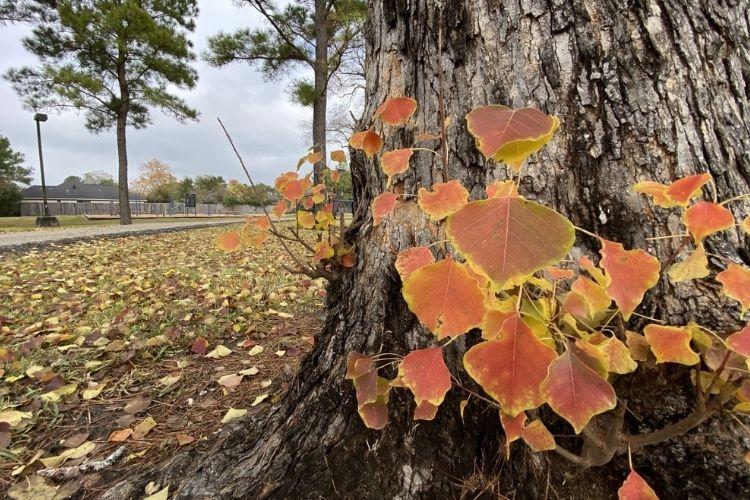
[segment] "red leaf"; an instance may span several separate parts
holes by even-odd
[[[358,412],[364,423],[369,429],[379,430],[383,429],[388,423],[388,416],[387,399],[385,400],[378,399],[374,402],[365,404],[358,408]]]
[[[411,98],[405,97],[392,97],[387,99],[379,106],[375,112],[374,117],[379,117],[384,124],[391,125],[404,125],[417,109],[417,101]]]
[[[690,329],[687,327],[680,327],[666,326],[655,324],[649,324],[644,329],[644,335],[652,351],[656,357],[658,363],[672,362],[687,365],[694,365],[700,361],[699,355],[690,348],[690,343],[692,336]]]
[[[504,197],[471,202],[447,218],[446,234],[454,246],[473,266],[488,276],[497,287],[502,289],[513,285],[513,279],[529,275],[547,266],[555,264],[566,257],[575,240],[574,227],[565,217],[546,207],[520,198]]]
[[[206,338],[201,337],[196,339],[192,345],[191,350],[194,353],[201,355],[205,355],[207,351],[209,343]]]
[[[515,305],[512,301],[494,301],[487,305],[484,317],[480,325],[482,332],[482,338],[486,340],[497,340],[501,337],[503,325],[507,319],[516,316]]]
[[[364,151],[367,156],[371,157],[381,149],[383,144],[380,136],[376,133],[367,129],[366,131],[357,132],[350,139],[349,143],[353,148]]]
[[[500,409],[507,415],[514,416],[523,411],[535,408],[544,402],[539,386],[547,374],[547,368],[555,357],[555,351],[540,341],[517,314],[504,322],[500,339],[482,342],[472,347],[464,356],[464,366],[468,374],[494,399],[500,404]]]
[[[426,420],[428,421],[433,420],[437,413],[439,406],[432,404],[425,400],[423,400],[417,404],[414,415],[413,420]]]
[[[381,167],[388,177],[387,185],[390,186],[393,176],[407,171],[409,167],[409,162],[414,150],[410,148],[406,148],[387,152],[382,155],[380,161]]]
[[[750,358],[750,326],[746,326],[745,328],[730,335],[725,341],[728,348],[737,353],[747,358]]]
[[[618,500],[658,500],[658,497],[653,490],[635,470],[631,470],[628,476],[618,491]]]
[[[372,370],[374,363],[373,358],[355,351],[351,351],[347,357],[347,370],[345,376],[346,379],[353,380],[363,375]]]
[[[616,406],[617,401],[615,392],[611,385],[588,365],[595,363],[588,355],[572,344],[568,344],[568,350],[550,364],[548,375],[542,383],[541,389],[550,407],[572,425],[576,434],[580,433],[592,417],[612,409]]]
[[[512,166],[519,165],[530,155],[539,150],[548,142],[559,125],[558,117],[547,115],[534,108],[525,108],[514,110],[502,105],[491,105],[474,109],[466,117],[469,131],[476,139],[478,149],[483,153],[486,158],[493,158],[497,161],[504,162]]]
[[[731,263],[727,268],[716,276],[716,280],[723,284],[723,291],[726,296],[735,300],[740,303],[743,314],[750,308],[750,268]]]
[[[602,247],[600,251],[602,258],[599,265],[605,270],[609,284],[606,289],[608,295],[613,299],[620,309],[626,321],[643,299],[645,292],[657,284],[659,277],[660,264],[657,259],[641,249],[625,250],[621,244],[609,241],[601,238]]]
[[[279,218],[283,216],[285,213],[287,209],[286,201],[284,199],[280,199],[278,203],[274,206],[273,211],[274,215]]]
[[[438,347],[416,350],[405,356],[399,366],[398,374],[403,384],[411,390],[418,405],[424,400],[438,407],[443,402],[445,394],[451,387],[451,378],[450,373],[443,359],[442,349]]]
[[[229,231],[218,236],[216,242],[219,249],[226,252],[233,252],[238,250],[241,248],[242,240],[241,233],[238,231]]]
[[[734,226],[735,222],[733,215],[729,210],[718,204],[704,201],[700,201],[686,210],[683,217],[685,225],[696,242],[699,242],[708,236],[717,232],[728,229]]]
[[[463,265],[449,258],[435,263],[426,265],[408,275],[403,281],[403,295],[411,311],[415,313],[421,322],[440,339],[465,333],[469,330],[479,326],[484,314],[484,297],[476,281],[469,274]]]
[[[424,188],[420,188],[418,192],[418,206],[433,220],[440,220],[457,211],[467,204],[468,196],[468,192],[458,180],[453,180],[446,183],[438,183],[433,185],[433,191],[429,191]]]
[[[500,421],[506,436],[506,444],[508,444],[520,438],[521,438],[527,417],[526,412],[521,412],[513,418],[500,412]]]
[[[668,186],[655,182],[647,181],[638,183],[634,185],[634,190],[638,192],[652,196],[654,204],[663,208],[668,208],[679,206],[686,207],[691,199],[700,195],[702,186],[711,180],[710,174],[704,173],[692,175],[678,180]]]
[[[382,219],[391,214],[395,208],[397,197],[397,195],[389,192],[384,192],[377,196],[372,203],[373,221],[373,225],[376,226],[382,221]]]
[[[552,435],[541,420],[535,420],[523,429],[521,436],[526,444],[535,452],[554,450],[557,446]]]
[[[435,262],[434,256],[428,247],[421,246],[419,247],[412,247],[399,252],[396,259],[395,266],[402,280],[405,280],[411,273],[424,266]]]

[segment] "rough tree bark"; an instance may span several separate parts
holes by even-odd
[[[314,184],[323,183],[323,170],[326,164],[327,118],[327,91],[329,74],[328,65],[328,48],[329,44],[328,33],[328,18],[330,14],[328,2],[324,0],[315,0],[315,54],[314,77],[313,124],[313,146],[315,150],[322,153],[324,159],[314,164]]]
[[[121,103],[117,113],[116,124],[116,133],[118,160],[118,189],[119,199],[120,225],[128,225],[132,224],[129,200],[128,171],[128,160],[127,153],[126,132],[129,108],[130,104],[129,101],[130,97],[127,79],[126,80],[125,62],[118,64],[118,78]]]
[[[674,240],[646,241],[647,237],[681,232],[676,214],[653,208],[629,189],[638,180],[666,181],[702,170],[713,173],[721,199],[750,191],[750,78],[748,1],[480,0],[444,1],[442,14],[435,0],[386,0],[370,2],[366,118],[389,95],[409,95],[421,104],[410,128],[382,130],[387,150],[410,143],[420,131],[438,131],[438,70],[443,66],[448,127],[449,177],[459,179],[478,199],[488,181],[504,175],[504,167],[483,161],[466,130],[463,118],[471,108],[490,103],[539,107],[562,118],[559,135],[528,165],[521,189],[527,197],[549,203],[581,226],[631,247],[647,248],[666,262],[680,243]],[[482,491],[532,498],[547,496],[610,498],[625,475],[628,460],[621,454],[607,467],[583,473],[555,455],[532,455],[519,445],[507,463],[500,456],[501,433],[495,412],[470,402],[463,422],[457,404],[464,395],[454,390],[432,423],[410,422],[413,402],[399,393],[391,399],[391,422],[383,432],[367,431],[358,419],[352,385],[342,378],[348,351],[403,353],[427,345],[431,338],[408,311],[400,295],[400,281],[392,265],[398,250],[435,240],[435,231],[411,201],[400,203],[395,217],[374,228],[368,204],[386,185],[377,163],[357,156],[351,169],[359,206],[348,236],[357,244],[357,266],[330,285],[327,322],[284,401],[267,416],[238,424],[225,431],[212,452],[179,455],[169,465],[110,490],[109,498],[139,494],[147,480],[170,485],[180,498],[288,497],[441,498]],[[633,461],[662,497],[724,497],[740,495],[750,484],[742,456],[750,444],[731,419],[716,417],[689,436],[634,452]],[[718,295],[716,283],[673,287],[664,279],[641,312],[680,324],[692,319],[724,332],[738,325],[738,310]],[[617,387],[638,417],[626,416],[630,431],[649,431],[688,413],[691,392],[665,398],[661,375],[636,375]],[[398,179],[395,188],[411,194],[439,178],[440,166],[433,154],[417,153],[410,170]],[[710,240],[708,250],[750,264],[747,239],[735,230]],[[569,428],[542,412],[556,434],[570,434]],[[452,366],[466,347],[462,340],[452,343]],[[582,238],[578,250],[596,251],[594,240]],[[748,211],[748,203],[734,203],[736,214]],[[668,374],[686,382],[686,371]],[[444,45],[440,52],[436,44],[442,28]]]

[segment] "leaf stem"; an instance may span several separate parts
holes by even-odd
[[[723,206],[727,204],[738,200],[745,199],[750,199],[750,194],[742,194],[729,199],[718,204],[722,206]]]

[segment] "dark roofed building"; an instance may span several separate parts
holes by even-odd
[[[106,202],[119,200],[118,187],[109,185],[99,185],[85,184],[75,181],[67,181],[57,186],[47,186],[47,197],[50,202],[54,201],[65,202]],[[40,201],[43,199],[42,188],[39,184],[27,188],[22,191],[22,196],[24,201]],[[130,193],[130,200],[137,200],[134,195]]]

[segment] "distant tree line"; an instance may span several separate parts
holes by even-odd
[[[0,216],[16,216],[20,215],[21,190],[18,184],[29,184],[30,180],[31,169],[23,166],[25,159],[22,153],[14,151],[10,146],[9,140],[5,136],[0,136]]]
[[[272,187],[261,183],[254,188],[237,180],[226,181],[222,176],[212,175],[198,175],[194,177],[186,176],[180,180],[173,174],[169,165],[157,159],[152,159],[142,164],[139,177],[133,182],[131,189],[146,201],[155,203],[159,202],[184,201],[188,194],[196,194],[197,203],[221,203],[228,206],[245,205],[259,206],[263,204],[270,204],[278,201],[276,192]]]

